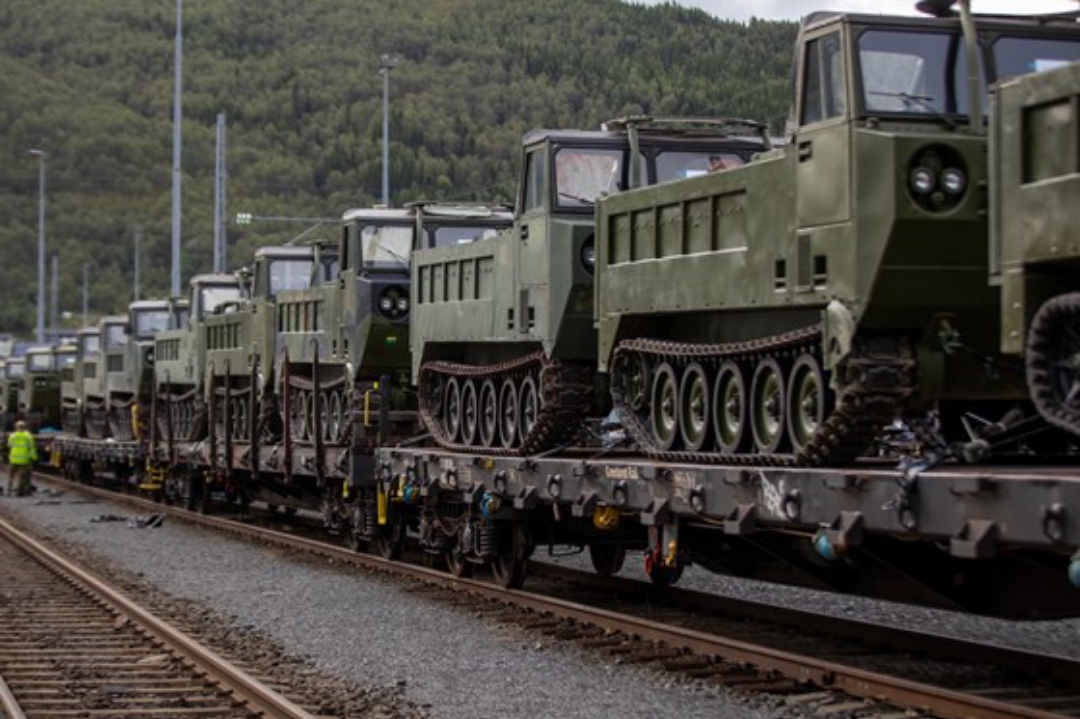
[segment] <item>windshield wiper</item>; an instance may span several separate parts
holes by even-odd
[[[595,205],[595,200],[591,200],[583,197],[577,196],[566,192],[560,191],[557,193],[559,197],[564,197],[590,207]]]
[[[409,267],[409,259],[401,255],[394,250],[387,246],[381,245],[380,244],[379,249],[394,258],[403,268],[408,269]]]
[[[959,128],[958,124],[953,120],[940,112],[931,104],[935,98],[929,96],[917,95],[903,92],[866,91],[870,95],[897,98],[904,102],[906,108],[914,105],[922,108],[935,118],[942,121],[952,128]]]

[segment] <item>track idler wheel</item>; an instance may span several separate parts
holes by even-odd
[[[1041,415],[1052,425],[1075,434],[1080,434],[1080,293],[1069,293],[1052,298],[1042,305],[1032,320],[1026,356],[1027,379],[1032,399]]]
[[[785,438],[786,383],[783,371],[779,363],[774,358],[768,358],[759,363],[754,374],[750,396],[750,405],[751,427],[755,446],[762,454],[773,454],[779,450]]]

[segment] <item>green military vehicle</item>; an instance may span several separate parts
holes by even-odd
[[[76,350],[76,361],[71,381],[62,379],[61,388],[62,424],[65,434],[77,437],[86,437],[86,396],[100,394],[99,387],[101,380],[98,369],[100,357],[100,330],[97,326],[81,328],[77,331],[75,344]]]
[[[1080,341],[1075,330],[1080,314],[1080,239],[1077,200],[1080,196],[1080,63],[1062,64],[1060,55],[1035,56],[1030,74],[998,83],[993,96],[991,119],[991,260],[992,280],[1002,288],[1001,352],[1025,359],[1030,392],[1038,411],[1051,425],[1080,435]]]
[[[129,340],[127,316],[123,315],[111,315],[102,318],[97,325],[99,338],[95,377],[86,379],[84,386],[84,401],[83,406],[87,437],[94,439],[105,439],[111,436],[111,409],[108,396],[110,381],[122,380],[124,368],[124,358]]]
[[[470,451],[526,454],[546,449],[573,435],[593,403],[596,344],[593,322],[593,275],[595,268],[594,209],[598,199],[627,189],[707,174],[716,167],[742,165],[771,146],[764,128],[747,121],[630,118],[610,123],[600,131],[538,130],[524,136],[516,219],[512,228],[490,239],[439,247],[416,254],[413,263],[411,340],[413,368],[423,421],[440,446]]]
[[[179,327],[181,315],[186,313],[186,304],[164,300],[139,300],[129,305],[124,334],[120,333],[111,322],[107,331],[104,351],[106,371],[104,392],[107,399],[109,436],[119,441],[130,441],[139,437],[142,425],[146,423],[150,409],[150,400],[153,388],[155,339],[157,333]]]
[[[244,273],[251,286],[244,300],[206,316],[204,323],[206,342],[207,403],[214,416],[214,437],[219,440],[228,440],[230,445],[247,443],[260,424],[257,409],[273,391],[274,380],[273,365],[277,344],[277,316],[275,305],[277,296],[284,291],[306,289],[312,282],[314,255],[311,246],[291,247],[262,247],[256,252],[252,268]]]
[[[202,440],[207,434],[207,409],[205,401],[206,339],[205,322],[217,309],[236,305],[244,298],[238,277],[224,274],[205,274],[193,277],[190,282],[190,296],[188,318],[180,327],[156,333],[154,337],[154,369],[155,395],[152,402],[157,424],[155,438],[166,442],[170,448],[168,459],[171,465],[176,460],[171,451],[174,442]]]
[[[1013,409],[1026,395],[1023,376],[998,353],[998,291],[988,285],[987,144],[984,127],[985,84],[1052,62],[1080,58],[1080,26],[1070,17],[955,16],[943,2],[939,18],[817,13],[806,17],[799,33],[790,143],[742,167],[600,200],[598,214],[596,315],[601,369],[610,372],[614,404],[636,443],[653,456],[688,461],[843,464],[865,454],[883,425],[903,413],[916,431],[930,434],[923,412],[935,409],[932,441],[954,440],[963,445],[984,442],[988,433],[1006,434],[1022,415]],[[968,72],[979,57],[982,71]]]
[[[20,390],[24,381],[25,373],[25,360],[21,357],[10,357],[2,363],[2,375],[0,375],[0,414],[3,419],[3,424],[0,428],[8,432],[13,431],[16,420],[20,418],[18,410],[18,399]]]
[[[287,476],[299,472],[309,479],[292,483],[291,492],[301,491],[321,500],[328,526],[342,527],[347,512],[341,486],[349,480],[355,486],[372,484],[371,455],[381,433],[383,442],[415,432],[415,405],[408,393],[410,300],[409,291],[411,257],[414,250],[445,246],[463,246],[509,226],[513,216],[503,208],[472,204],[414,203],[405,208],[354,209],[343,214],[340,242],[336,245],[319,244],[318,251],[327,272],[309,291],[283,293],[278,300],[279,349],[276,374],[288,391],[280,397],[287,449]],[[353,519],[359,541],[374,538],[375,496],[361,488]],[[377,416],[385,421],[379,432]]]
[[[30,348],[25,356],[25,377],[19,391],[18,408],[19,416],[27,422],[29,431],[36,433],[45,429],[58,430],[60,426],[60,378],[59,355],[55,348],[46,346]]]

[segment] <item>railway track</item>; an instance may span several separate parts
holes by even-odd
[[[6,522],[0,523],[0,644],[0,715],[15,719],[43,717],[280,717],[294,719],[314,719],[314,715],[152,614],[89,573]]]
[[[534,566],[529,591],[506,590],[484,582],[457,578],[428,567],[392,562],[322,541],[220,517],[199,515],[94,487],[65,483],[67,487],[119,500],[148,512],[167,512],[179,518],[250,539],[401,577],[408,591],[424,594],[497,623],[516,625],[559,642],[570,642],[620,663],[650,664],[682,676],[737,688],[783,695],[794,705],[829,713],[848,712],[868,716],[890,716],[913,710],[940,717],[1056,717],[1080,715],[1080,663],[1076,660],[905,630],[671,589],[659,595],[647,584],[546,565]]]

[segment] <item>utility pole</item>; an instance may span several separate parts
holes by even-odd
[[[138,301],[140,298],[140,283],[141,261],[140,256],[142,235],[142,231],[141,227],[136,227],[134,235],[134,255],[133,259],[134,267],[133,290],[133,301]]]
[[[38,192],[39,196],[38,241],[38,290],[36,340],[38,344],[44,343],[45,325],[45,216],[46,205],[45,190],[46,185],[45,152],[38,149],[30,149],[30,154],[36,155],[38,159],[39,175],[39,185]]]
[[[174,126],[172,180],[172,223],[171,246],[171,296],[178,297],[181,291],[181,181],[182,111],[181,107],[182,85],[182,0],[177,0],[177,10],[175,44],[175,65],[173,122]]]
[[[58,308],[59,286],[59,253],[55,251],[51,254],[52,266],[52,276],[49,330],[50,336],[50,343],[55,342],[58,336]]]
[[[390,208],[389,173],[389,79],[390,71],[400,62],[397,58],[389,54],[385,54],[380,57],[379,73],[383,75],[383,126],[382,155],[382,204]]]
[[[82,300],[82,321],[81,326],[86,327],[88,323],[88,290],[90,263],[86,261],[83,265]]]
[[[213,267],[215,273],[224,273],[227,265],[226,256],[226,184],[227,180],[226,157],[226,115],[223,111],[217,115],[216,155],[215,172],[215,202]]]

